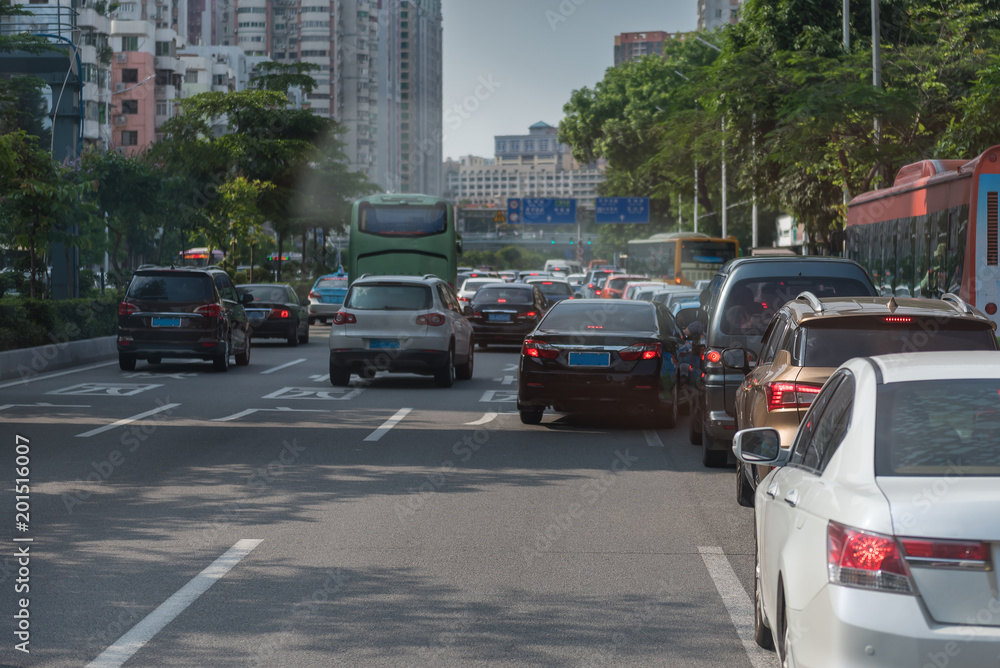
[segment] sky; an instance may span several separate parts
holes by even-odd
[[[493,135],[526,134],[529,126],[541,120],[557,127],[573,90],[594,86],[613,63],[614,36],[621,33],[651,31],[682,32],[693,31],[697,24],[697,0],[443,0],[443,156],[450,159],[468,155],[493,157]]]

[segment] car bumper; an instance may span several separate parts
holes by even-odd
[[[550,372],[541,373],[521,370],[518,379],[518,405],[528,407],[556,407],[567,412],[622,410],[633,413],[653,412],[660,403],[659,378],[626,374],[611,374],[603,373],[590,375]]]
[[[930,619],[918,597],[828,585],[801,611],[788,609],[789,628],[792,632],[794,665],[800,668],[925,668],[983,668],[997,666],[1000,652],[1000,627],[940,625]]]
[[[176,344],[168,343],[130,342],[126,344],[119,340],[116,345],[119,353],[135,357],[137,359],[147,359],[151,357],[170,358],[193,358],[210,359],[224,350],[224,344],[218,341]]]
[[[297,333],[297,324],[293,321],[286,321],[282,322],[278,321],[264,321],[257,325],[252,325],[252,330],[254,338],[286,338]]]
[[[403,349],[391,350],[349,349],[347,350],[333,350],[330,354],[330,365],[345,367],[352,373],[360,373],[367,370],[407,373],[430,374],[447,364],[449,360],[449,351]]]
[[[308,308],[308,313],[310,317],[329,317],[341,310],[343,303],[315,303],[310,301]]]
[[[492,326],[473,323],[473,332],[477,343],[485,343],[519,345],[523,342],[525,338],[534,328],[536,323],[532,322],[526,325]]]

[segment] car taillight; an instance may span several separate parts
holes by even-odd
[[[887,316],[883,318],[883,322],[890,323],[908,323],[912,322],[912,318],[905,316]]]
[[[720,352],[715,350],[711,350],[703,354],[703,359],[710,363],[716,363],[720,362],[722,357]]]
[[[118,312],[120,316],[129,316],[137,313],[140,309],[135,305],[124,301],[119,304]]]
[[[430,313],[416,316],[416,324],[421,325],[440,326],[445,324],[446,320],[446,316],[440,313]]]
[[[810,406],[813,400],[820,390],[821,386],[792,382],[773,382],[764,384],[767,401],[767,407],[769,411],[784,408],[804,408]],[[709,356],[716,352],[712,351]]]
[[[318,292],[314,291],[310,291],[308,294],[308,297],[311,298],[315,299],[319,299],[321,296]]]
[[[193,312],[201,314],[209,318],[215,318],[220,317],[222,310],[220,304],[213,303],[197,307]]]
[[[597,296],[601,296],[602,292],[601,289],[595,289],[595,295]]]
[[[480,312],[474,311],[472,315],[473,318],[482,318],[482,313]]]
[[[463,302],[467,302],[470,300],[466,297],[462,296],[458,296],[458,301]]]
[[[521,313],[517,315],[517,318],[522,319],[527,319],[534,318],[538,315],[536,311],[529,311],[527,312]]]
[[[553,359],[558,358],[559,350],[544,342],[538,340],[526,339],[523,344],[522,349],[522,355],[524,356],[547,359]]]
[[[618,352],[620,358],[625,361],[633,361],[641,359],[645,360],[650,359],[662,358],[662,345],[658,342],[653,343],[637,343],[623,349]]]
[[[911,582],[909,569],[903,559],[902,553],[895,537],[854,529],[832,521],[828,524],[828,577],[830,583],[866,589],[911,594],[914,590]]]
[[[914,565],[962,568],[985,569],[989,566],[990,554],[989,546],[983,542],[973,541],[937,540],[918,538],[900,538],[907,562],[915,562]]]
[[[290,317],[290,313],[288,310],[276,309],[272,309],[269,315],[269,319],[287,319]]]
[[[357,321],[354,314],[342,311],[339,311],[333,315],[332,320],[333,324],[336,325],[355,324]]]

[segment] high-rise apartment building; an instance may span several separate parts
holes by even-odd
[[[624,33],[614,36],[614,63],[616,67],[624,63],[638,60],[647,55],[663,55],[664,41],[681,36],[660,31],[642,32]]]
[[[735,24],[739,22],[739,11],[742,0],[698,0],[698,31],[712,31],[728,24]]]

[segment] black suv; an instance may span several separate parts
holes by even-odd
[[[721,467],[727,464],[735,431],[735,396],[744,379],[743,371],[725,368],[721,353],[728,348],[740,347],[747,350],[753,363],[759,355],[762,337],[771,319],[785,303],[808,291],[819,297],[874,296],[878,294],[867,273],[858,263],[847,259],[815,256],[795,257],[752,257],[738,258],[727,263],[713,279],[709,288],[702,293],[701,300],[707,314],[703,321],[705,332],[702,377],[694,386],[689,438],[692,444],[702,445],[704,466]]]
[[[236,365],[248,365],[250,360],[251,332],[244,306],[254,299],[250,294],[239,296],[231,279],[223,270],[216,268],[151,268],[136,270],[120,305],[117,346],[120,369],[133,371],[139,358],[156,365],[164,358],[198,358],[212,361],[217,371],[228,371],[230,355],[235,355]]]

